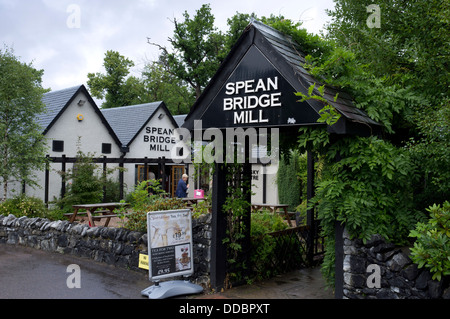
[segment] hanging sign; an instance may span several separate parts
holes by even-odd
[[[147,213],[147,226],[149,259],[149,278],[154,281],[160,279],[169,277],[193,274],[194,267],[193,263],[192,222],[190,209],[184,209],[182,210],[176,210],[152,212]]]
[[[203,129],[211,128],[252,127],[276,127],[309,124],[317,124],[318,113],[305,102],[298,102],[299,98],[293,93],[297,92],[289,82],[258,48],[252,46],[219,89],[217,93],[201,116]]]

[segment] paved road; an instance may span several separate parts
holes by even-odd
[[[141,273],[111,266],[91,260],[70,255],[64,255],[16,245],[0,244],[0,299],[10,298],[43,299],[147,299],[139,293],[151,285],[147,273]],[[304,269],[285,274],[262,282],[232,288],[221,293],[212,294],[208,293],[203,294],[177,297],[177,299],[279,299],[321,299],[334,297],[332,291],[325,289],[325,283],[318,268],[314,269]],[[75,265],[79,267],[79,279],[80,288],[69,288],[67,283],[74,285],[78,282],[73,269],[68,269],[69,265]]]
[[[75,256],[58,254],[20,246],[0,244],[0,298],[23,298],[32,299],[37,298],[50,299],[54,298],[65,299],[116,299],[145,298],[140,295],[140,291],[151,285],[148,275],[111,266]],[[79,282],[77,277],[78,272],[72,269],[68,270],[68,266],[73,264],[79,265]],[[68,288],[67,281],[72,286],[80,282],[80,288]]]

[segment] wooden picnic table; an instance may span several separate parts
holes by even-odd
[[[123,207],[128,205],[127,203],[117,202],[112,202],[110,203],[101,203],[85,204],[73,205],[74,212],[71,214],[69,222],[73,223],[80,209],[85,209],[88,217],[89,226],[94,227],[95,225],[94,220],[98,220],[106,217],[105,227],[107,227],[111,218],[118,216],[112,212],[117,208]],[[99,216],[94,216],[97,209],[102,209],[98,213],[102,214]]]
[[[259,211],[265,209],[267,209],[273,213],[283,213],[285,217],[289,224],[290,225],[291,225],[291,221],[288,210],[289,205],[285,204],[270,204],[256,203],[252,203],[251,206],[252,211]]]

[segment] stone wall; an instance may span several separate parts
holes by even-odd
[[[445,278],[441,281],[433,280],[429,271],[424,268],[420,269],[411,261],[408,247],[399,247],[391,243],[386,242],[381,236],[375,235],[368,241],[364,244],[360,239],[351,240],[348,232],[344,229],[343,238],[344,236],[343,281],[343,294],[344,298],[359,299],[365,298],[372,299],[422,299],[439,298],[450,299],[449,278]]]
[[[22,217],[17,218],[13,215],[5,216],[0,214],[0,244],[21,245],[37,249],[65,254],[69,254],[92,259],[98,262],[102,262],[119,267],[146,273],[149,271],[138,268],[139,253],[147,253],[147,234],[128,230],[123,228],[101,227],[91,227],[87,225],[65,221],[51,221],[47,219]],[[208,289],[209,285],[211,230],[211,218],[210,214],[193,219],[194,268],[195,272],[192,277],[193,281]]]

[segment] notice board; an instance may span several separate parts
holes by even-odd
[[[152,281],[175,276],[188,275],[192,275],[194,270],[193,261],[192,221],[190,208],[189,209],[176,210],[149,212],[147,214],[148,250],[149,256],[149,277]]]

